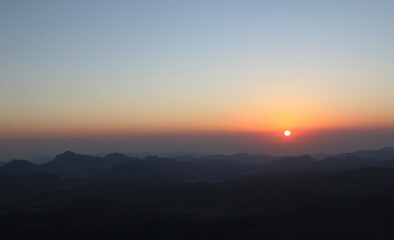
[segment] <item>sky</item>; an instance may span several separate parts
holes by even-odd
[[[31,157],[38,154],[52,154],[66,150],[77,150],[81,152],[194,151],[205,153],[264,152],[275,154],[299,154],[307,152],[335,152],[365,148],[379,148],[394,144],[394,1],[349,1],[345,0],[321,1],[219,1],[215,0],[185,1],[75,1],[33,1],[3,0],[0,4],[0,142],[0,159]],[[288,128],[293,134],[288,138],[283,138],[283,132]]]

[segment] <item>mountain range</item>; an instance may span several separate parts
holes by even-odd
[[[68,151],[58,155],[45,164],[34,164],[25,160],[14,160],[0,167],[0,225],[1,239],[13,240],[24,239],[41,240],[64,239],[114,239],[118,240],[135,239],[145,240],[202,239],[228,240],[251,239],[283,240],[292,239],[312,240],[316,239],[329,240],[367,239],[388,240],[394,236],[394,159],[388,154],[394,149],[387,148],[376,151],[359,151],[363,155],[349,154],[330,156],[318,161],[310,155],[279,157],[243,154],[227,155],[160,157],[151,157],[136,158],[117,153],[100,156],[91,156]]]
[[[282,157],[275,157],[267,155],[250,155],[245,153],[232,155],[211,155],[198,157],[190,156],[180,156],[172,158],[146,157],[142,159],[127,156],[120,153],[112,153],[102,157],[79,154],[69,151],[56,156],[52,161],[37,165],[25,160],[14,160],[0,167],[0,174],[17,175],[42,172],[56,175],[63,178],[68,177],[77,177],[90,178],[95,180],[112,181],[137,178],[137,179],[156,178],[160,177],[192,181],[217,181],[240,178],[253,175],[259,175],[269,172],[285,173],[292,172],[308,172],[315,171],[326,172],[339,171],[371,167],[381,167],[394,168],[394,148],[387,147],[380,150],[360,151],[353,153],[345,153],[331,156],[319,161],[309,155]]]

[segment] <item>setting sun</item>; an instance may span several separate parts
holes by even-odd
[[[285,136],[290,136],[291,134],[292,133],[288,130],[287,129],[284,133]]]

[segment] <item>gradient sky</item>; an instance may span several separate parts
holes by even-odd
[[[345,1],[203,1],[51,1],[34,1],[2,0],[0,4],[0,142],[4,147],[0,151],[0,156],[31,156],[34,152],[26,150],[35,147],[34,154],[52,152],[73,147],[83,152],[118,151],[155,151],[190,150],[202,152],[229,152],[246,151],[290,154],[305,151],[311,152],[380,147],[394,144],[394,1]],[[297,143],[291,147],[285,141],[276,139],[286,128],[293,131],[292,141]],[[337,146],[345,133],[353,139]],[[84,139],[80,145],[72,144],[75,138]],[[307,136],[314,136],[307,141],[300,136]],[[202,139],[218,139],[208,143]],[[48,148],[49,143],[58,147]]]

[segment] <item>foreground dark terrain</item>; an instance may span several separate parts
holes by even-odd
[[[182,156],[171,158],[148,157],[143,159],[132,158],[117,153],[102,157],[96,157],[65,152],[46,164],[36,165],[24,160],[14,160],[0,167],[0,225],[1,239],[185,239],[367,239],[394,239],[394,148],[386,148],[379,151],[366,151],[329,157],[318,162],[310,156],[276,158],[271,156],[239,154],[230,156],[220,155],[200,157]]]

